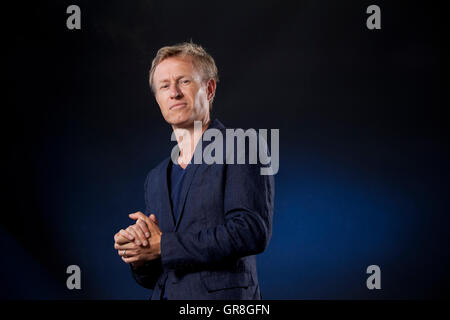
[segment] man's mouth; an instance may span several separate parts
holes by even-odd
[[[179,104],[172,105],[170,108],[170,110],[174,110],[182,108],[186,106],[186,103],[177,103]]]

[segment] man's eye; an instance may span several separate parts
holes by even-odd
[[[169,85],[165,85],[161,86],[161,89],[167,88],[168,86]]]
[[[183,82],[182,80],[183,84],[187,84],[190,83],[190,80],[183,80]]]

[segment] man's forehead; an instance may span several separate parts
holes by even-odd
[[[159,63],[155,69],[155,77],[160,78],[165,78],[172,77],[180,75],[192,75],[195,71],[195,70],[192,58],[188,56],[184,57],[180,57],[170,57],[166,59]]]

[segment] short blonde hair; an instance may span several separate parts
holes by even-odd
[[[201,73],[202,81],[206,82],[213,78],[217,84],[219,82],[218,71],[214,60],[211,55],[207,53],[203,47],[192,42],[185,42],[174,45],[162,47],[158,51],[154,59],[153,59],[149,75],[149,81],[151,89],[155,93],[153,78],[156,67],[164,60],[170,57],[179,56],[184,56],[188,55],[192,57],[194,66]],[[210,102],[210,109],[211,111],[213,98]]]

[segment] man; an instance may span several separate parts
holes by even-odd
[[[210,121],[210,112],[218,81],[217,68],[213,59],[201,46],[191,43],[183,43],[173,46],[160,48],[152,63],[149,82],[165,121],[173,127],[179,149],[172,161],[170,156],[149,172],[145,184],[145,211],[129,215],[138,222],[115,234],[115,247],[123,261],[131,265],[132,275],[139,284],[154,291],[150,299],[260,299],[261,295],[258,281],[255,255],[264,251],[271,236],[273,209],[274,185],[273,176],[261,175],[259,164],[210,164],[193,162],[194,153],[201,152],[209,143],[198,143],[207,129],[217,129],[225,135],[225,127],[217,120]],[[200,134],[194,132],[194,121],[201,126]]]

